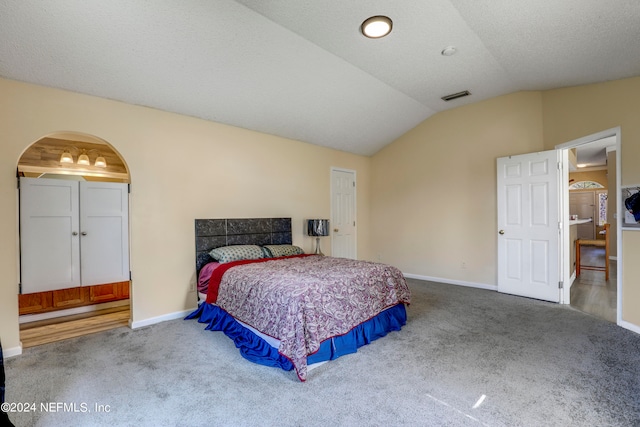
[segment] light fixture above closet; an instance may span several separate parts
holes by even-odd
[[[94,149],[88,150],[81,150],[74,146],[71,146],[64,149],[61,155],[60,159],[60,163],[65,164],[74,164],[74,159],[71,153],[71,149],[73,149],[77,152],[81,152],[77,160],[77,164],[83,166],[90,166],[91,164],[90,159],[88,153],[94,152],[98,154],[94,162],[94,166],[103,168],[107,168],[107,163],[105,158],[98,151]]]
[[[98,156],[95,161],[93,166],[105,168],[107,167],[106,159],[104,157],[100,156]]]
[[[78,157],[77,163],[78,165],[89,166],[90,164],[90,160],[86,152],[86,150],[83,150],[82,154]]]
[[[62,154],[60,159],[60,163],[65,163],[70,164],[74,163],[73,157],[70,152],[66,149],[65,150]]]

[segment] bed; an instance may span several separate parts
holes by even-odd
[[[309,367],[350,353],[392,331],[399,331],[406,322],[406,307],[410,302],[410,292],[403,276],[397,268],[378,263],[306,254],[299,247],[292,245],[291,218],[258,218],[254,219],[195,219],[196,255],[196,268],[199,284],[199,307],[186,318],[207,324],[206,330],[223,332],[234,341],[243,357],[254,362],[287,370],[294,370],[301,381],[306,381]]]

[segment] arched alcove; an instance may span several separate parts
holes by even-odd
[[[24,150],[17,163],[17,175],[21,182],[26,178],[38,179],[47,178],[80,181],[78,188],[82,189],[84,185],[108,187],[118,187],[123,195],[122,224],[122,247],[127,250],[121,253],[121,259],[126,259],[126,278],[122,274],[119,279],[102,282],[83,283],[70,287],[24,292],[23,282],[24,255],[23,238],[20,221],[25,221],[19,216],[18,230],[20,230],[21,288],[18,296],[21,330],[21,339],[25,348],[29,346],[23,335],[23,326],[29,324],[43,324],[57,323],[70,321],[69,316],[74,316],[72,322],[86,321],[86,317],[92,317],[91,322],[96,323],[97,315],[109,314],[105,323],[117,318],[119,322],[114,322],[113,327],[128,325],[130,314],[130,285],[128,267],[129,248],[128,237],[128,197],[127,186],[131,181],[126,161],[110,143],[96,136],[75,132],[62,131],[45,135],[34,142]],[[73,234],[77,239],[79,234],[88,234],[82,230],[73,228]],[[27,179],[24,183],[43,182],[37,186],[45,185],[46,180],[37,181]],[[95,330],[109,329],[103,323],[101,329],[99,324]],[[80,335],[69,330],[67,337]],[[79,326],[68,328],[79,330],[83,328]],[[29,327],[29,335],[36,328]],[[86,162],[78,161],[82,155]],[[120,271],[124,274],[124,266]],[[86,333],[93,332],[89,328]],[[92,181],[83,184],[82,181]],[[38,342],[37,336],[33,342]]]
[[[54,132],[39,139],[25,149],[18,162],[18,170],[19,176],[39,177],[43,174],[76,175],[82,176],[89,180],[98,181],[103,180],[107,181],[130,182],[130,176],[125,160],[108,142],[95,136],[81,133],[69,132]],[[90,165],[78,165],[78,157],[84,152],[89,156]],[[73,157],[73,163],[61,163],[61,156],[65,151]],[[106,162],[106,167],[96,166],[95,162],[98,157],[102,157]]]

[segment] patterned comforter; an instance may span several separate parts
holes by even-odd
[[[265,334],[280,340],[279,352],[292,362],[300,379],[305,381],[307,372],[307,356],[317,351],[324,340],[347,333],[356,326],[374,317],[384,310],[399,303],[410,303],[410,292],[402,274],[397,268],[382,264],[348,259],[319,256],[302,257],[270,260],[263,262],[234,266],[224,273],[218,288],[217,305],[239,320],[250,325]]]

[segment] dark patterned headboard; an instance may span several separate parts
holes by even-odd
[[[265,245],[272,244],[292,244],[292,237],[291,218],[255,218],[251,219],[195,219],[196,268],[197,274],[205,264],[214,260],[207,254],[211,249],[223,246],[245,244]]]

